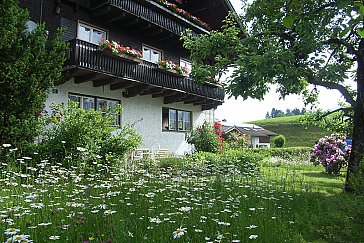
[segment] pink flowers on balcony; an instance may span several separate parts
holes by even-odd
[[[133,58],[141,59],[142,55],[140,51],[133,49],[129,47],[124,46],[114,41],[110,41],[104,38],[99,41],[99,46],[100,50],[108,50],[112,52],[115,55],[122,57],[129,56]]]
[[[186,76],[188,75],[188,71],[190,71],[185,67],[183,67],[177,64],[172,62],[173,61],[165,60],[161,60],[157,62],[159,68],[165,70],[179,75]]]
[[[192,15],[186,11],[180,8],[175,4],[173,4],[169,2],[166,0],[156,0],[157,2],[161,4],[180,15],[187,19],[204,28],[209,30],[211,29],[210,25],[204,22],[198,18]]]

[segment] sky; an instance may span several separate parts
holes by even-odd
[[[215,113],[215,117],[220,120],[226,119],[228,123],[236,124],[245,123],[251,121],[264,119],[267,112],[271,112],[272,108],[279,109],[285,111],[288,109],[293,110],[291,109],[297,108],[302,109],[304,106],[303,100],[297,95],[292,95],[288,96],[283,100],[279,100],[279,95],[275,92],[275,88],[273,86],[270,92],[265,97],[263,101],[252,99],[243,100],[241,97],[228,99],[228,94],[225,98],[225,102],[216,109]],[[318,108],[326,110],[334,109],[338,107],[338,102],[343,100],[343,99],[339,92],[334,90],[327,90],[323,88],[318,90],[320,91],[318,102]],[[241,9],[241,0],[230,0],[236,11],[239,13]],[[309,110],[310,106],[305,108]]]

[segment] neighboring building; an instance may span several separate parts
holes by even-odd
[[[69,99],[79,102],[83,109],[98,109],[107,108],[115,104],[121,104],[123,108],[122,117],[116,117],[115,125],[119,126],[126,123],[133,124],[137,131],[144,139],[142,147],[150,148],[156,145],[169,149],[172,153],[183,154],[190,151],[191,147],[185,141],[185,131],[206,120],[213,122],[215,108],[223,103],[224,97],[223,89],[219,85],[206,84],[199,86],[191,79],[158,69],[157,60],[169,60],[187,68],[191,66],[188,52],[184,49],[180,40],[181,34],[189,28],[195,36],[209,32],[204,23],[208,23],[212,29],[219,29],[225,16],[233,9],[228,0],[177,0],[173,1],[155,0],[37,0],[31,1],[20,0],[21,6],[28,9],[31,17],[30,28],[40,22],[45,22],[51,39],[58,27],[66,28],[62,39],[70,44],[64,69],[65,77],[49,94],[46,104],[48,108],[52,102],[67,103]],[[140,51],[143,55],[141,63],[104,53],[99,50],[98,44],[101,39],[111,40]],[[200,20],[193,17],[185,12],[191,13]]]
[[[248,146],[253,148],[260,147],[270,147],[270,140],[271,136],[276,136],[277,134],[256,125],[250,124],[246,124],[239,126],[233,125],[227,126],[229,125],[223,125],[222,128],[222,132],[226,134],[232,132],[237,132],[237,133],[247,137],[251,139],[248,142]]]

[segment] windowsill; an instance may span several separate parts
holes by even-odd
[[[186,130],[164,130],[163,128],[162,132],[170,132],[181,133],[185,133],[188,131]]]
[[[141,61],[142,60],[149,63],[157,65],[157,62],[153,62],[149,60],[143,59],[142,57]]]

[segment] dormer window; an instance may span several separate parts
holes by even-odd
[[[162,51],[156,49],[149,46],[147,46],[143,45],[143,51],[142,56],[143,60],[150,61],[148,62],[156,63],[160,60],[162,60]]]
[[[97,45],[102,38],[106,38],[107,35],[105,30],[99,29],[80,22],[78,25],[78,29],[77,36],[78,39],[86,41]]]

